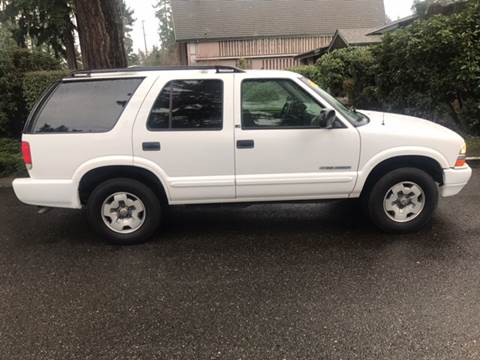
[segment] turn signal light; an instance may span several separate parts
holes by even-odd
[[[465,143],[461,148],[460,153],[455,164],[455,167],[464,167],[466,164],[466,159],[467,147]]]
[[[464,167],[467,162],[467,161],[464,156],[464,158],[462,159],[458,158],[456,164],[455,162],[455,167]]]
[[[466,164],[466,158],[463,156],[458,158],[455,164],[455,167],[464,167]]]
[[[29,171],[32,167],[32,158],[31,153],[30,146],[28,142],[23,142],[21,143],[21,147],[24,163]]]

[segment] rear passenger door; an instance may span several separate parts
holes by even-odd
[[[163,181],[172,204],[232,201],[235,197],[233,118],[233,74],[172,72],[168,77],[161,74],[147,96],[135,122],[133,135],[134,163],[156,172]]]

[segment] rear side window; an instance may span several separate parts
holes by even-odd
[[[31,132],[36,133],[94,133],[110,131],[114,127],[135,91],[144,79],[138,78],[118,79],[83,81],[73,81],[60,83],[45,102],[34,117]]]
[[[221,130],[223,123],[223,82],[220,80],[176,80],[168,83],[162,90],[155,102],[148,120],[147,126],[149,130],[155,131],[168,130]]]

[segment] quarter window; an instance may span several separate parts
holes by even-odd
[[[242,82],[242,128],[247,129],[297,128],[322,128],[321,115],[323,108],[313,97],[292,81],[287,79],[249,79]]]
[[[221,130],[223,122],[223,82],[220,80],[176,80],[168,83],[161,92],[155,102],[148,120],[148,129],[153,131],[170,130]]]
[[[85,81],[69,81],[60,83],[51,94],[33,120],[32,133],[93,133],[110,131],[114,127],[135,91],[143,80],[139,78],[131,78],[129,79],[95,80]]]

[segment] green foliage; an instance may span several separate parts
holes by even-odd
[[[1,7],[0,16],[0,21],[4,22],[8,20],[17,25],[10,28],[11,33],[18,46],[26,48],[30,39],[36,48],[46,45],[48,50],[52,50],[55,57],[66,57],[65,40],[65,36],[68,32],[72,32],[74,28],[71,18],[72,16],[72,6],[70,0],[0,0]]]
[[[23,91],[23,86],[24,76],[26,72],[45,70],[53,70],[61,68],[58,61],[43,53],[35,52],[31,52],[25,49],[14,48],[9,50],[0,50],[0,95],[0,128],[0,136],[19,137],[25,120],[28,114],[27,106]]]
[[[376,99],[370,97],[376,93],[372,88],[375,83],[376,66],[374,57],[370,48],[346,48],[337,50],[327,54],[318,60],[318,64],[321,82],[337,97],[348,97],[349,101],[361,107],[369,107],[376,106]]]
[[[326,88],[325,84],[323,83],[323,79],[320,78],[320,74],[319,69],[317,66],[313,65],[305,65],[301,66],[295,67],[289,70],[301,74],[305,77],[315,82],[321,86]]]
[[[415,23],[407,29],[399,30],[385,36],[382,46],[376,48],[375,55],[379,66],[378,81],[379,96],[387,106],[387,110],[398,111],[434,119],[441,117],[451,117],[464,130],[480,134],[480,0],[471,0],[465,10],[449,15],[435,15]]]
[[[176,65],[178,61],[175,51],[168,49],[160,49],[154,46],[148,55],[144,56],[146,55],[140,51],[140,55],[143,59],[142,64],[146,66],[157,66]]]
[[[238,68],[243,69],[247,69],[249,68],[249,64],[248,60],[244,58],[240,58],[238,61],[237,66]]]
[[[455,13],[465,8],[466,2],[465,0],[415,0],[413,7],[413,10],[421,17],[428,17],[433,15],[440,14],[449,15]]]
[[[446,0],[442,7],[447,15],[429,15],[408,27],[386,34],[381,45],[367,48],[352,48],[336,50],[321,57],[315,67],[309,66],[294,69],[313,80],[337,97],[348,97],[350,103],[358,108],[377,109],[408,114],[433,120],[462,131],[480,135],[480,0],[470,0],[459,8],[455,2],[454,7],[447,5],[451,2]],[[428,4],[421,2],[418,6]]]
[[[282,91],[275,82],[265,82],[261,83],[251,82],[244,82],[242,88],[242,93],[243,101],[247,102],[266,103],[277,101],[279,100],[279,91]]]
[[[333,51],[321,57],[315,66],[305,66],[292,69],[314,81],[337,97],[348,98],[349,102],[357,107],[368,108],[378,108],[377,92],[375,84],[375,78],[377,70],[376,65],[376,61],[370,48],[346,48]]]
[[[171,49],[175,48],[175,38],[173,22],[173,17],[171,4],[171,0],[159,0],[156,6],[156,15],[160,23],[159,32],[162,50]]]
[[[11,25],[9,22],[5,21],[4,22],[0,22],[0,49],[9,49],[14,48],[16,44],[11,35]]]
[[[20,175],[25,173],[25,169],[22,158],[21,154],[19,141],[16,140],[0,138],[0,177],[15,175]]]
[[[29,72],[24,75],[23,86],[24,95],[26,103],[28,110],[30,110],[41,95],[51,84],[67,76],[69,72],[65,70],[55,70],[51,71],[43,71]]]

